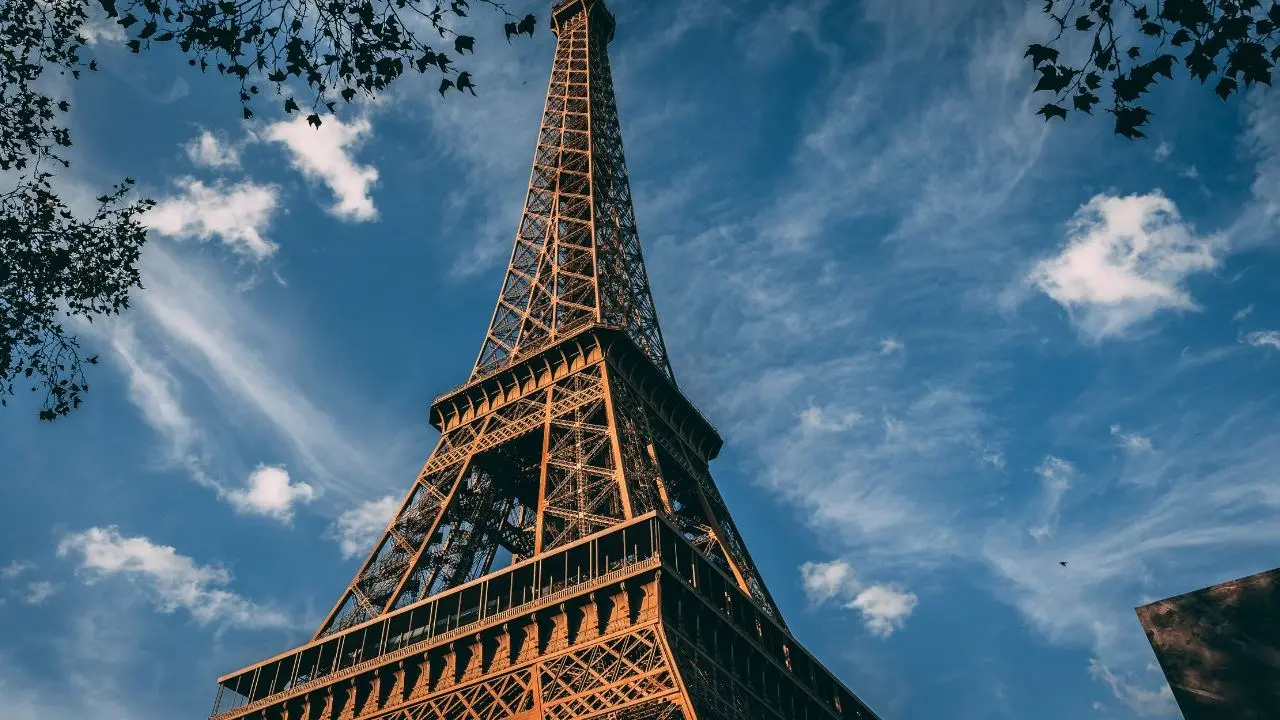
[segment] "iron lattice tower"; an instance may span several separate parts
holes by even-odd
[[[309,643],[220,678],[214,720],[571,720],[779,720],[877,717],[791,637],[707,469],[723,440],[676,386],[657,320],[636,230],[607,51],[616,24],[601,0],[563,0],[552,7],[551,25],[557,44],[526,202],[495,312],[468,383],[434,400],[430,418],[442,437],[380,540]]]

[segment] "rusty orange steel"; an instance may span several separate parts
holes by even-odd
[[[869,719],[877,717],[791,636],[707,468],[723,445],[719,435],[676,386],[651,295],[636,227],[607,52],[616,22],[601,0],[565,0],[552,5],[551,28],[558,40],[526,200],[495,311],[468,382],[433,401],[430,416],[441,438],[386,530],[309,643],[221,677],[212,717],[221,720],[472,720],[529,719],[692,720]]]

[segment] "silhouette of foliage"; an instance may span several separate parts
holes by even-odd
[[[1242,87],[1271,83],[1271,72],[1280,55],[1280,2],[1263,3],[1258,0],[1044,0],[1044,12],[1054,20],[1059,31],[1048,43],[1030,45],[1025,53],[1039,77],[1033,92],[1049,92],[1055,99],[1037,110],[1047,121],[1078,110],[1091,115],[1104,83],[1110,87],[1115,133],[1130,139],[1146,137],[1141,128],[1147,125],[1152,112],[1141,103],[1159,77],[1172,80],[1178,65],[1203,84],[1213,83],[1213,92],[1225,101]],[[1056,46],[1071,30],[1091,40],[1089,53],[1081,65],[1071,65]]]
[[[97,363],[97,356],[83,357],[77,337],[65,327],[63,317],[88,321],[127,309],[131,290],[143,287],[137,265],[147,235],[140,216],[155,205],[148,199],[127,202],[134,181],[128,178],[97,199],[97,209],[77,215],[58,195],[55,171],[71,166],[64,153],[72,137],[60,118],[71,110],[68,102],[46,95],[45,73],[54,72],[76,79],[98,68],[96,59],[85,58],[89,0],[3,0],[0,4],[0,171],[6,172],[10,190],[0,195],[0,405],[6,405],[18,384],[29,381],[31,392],[45,391],[38,417],[51,421],[80,406],[88,387],[84,365]],[[337,99],[350,103],[359,92],[371,98],[408,70],[442,73],[441,94],[451,88],[476,94],[473,78],[442,50],[420,39],[433,34],[458,57],[475,51],[475,39],[450,28],[452,20],[467,17],[471,7],[465,0],[92,0],[124,34],[124,44],[136,54],[163,43],[176,45],[191,66],[215,70],[238,81],[242,118],[250,119],[261,87],[274,87],[286,115],[308,108],[307,122],[319,128],[322,112],[334,113]],[[534,15],[516,18],[497,0],[473,0],[504,15],[505,36],[534,35]]]

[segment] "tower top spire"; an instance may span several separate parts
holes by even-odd
[[[674,381],[648,283],[635,222],[607,50],[616,23],[602,0],[563,0],[552,6],[551,27],[558,41],[525,202],[505,280],[469,384],[493,375],[593,325],[622,330],[669,381]]]
[[[576,16],[580,13],[586,13],[589,25],[593,31],[600,32],[606,43],[612,41],[616,24],[615,18],[606,6],[604,0],[558,0],[552,4],[550,22],[551,30],[558,38],[563,28]]]

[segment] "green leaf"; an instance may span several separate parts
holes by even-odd
[[[1042,64],[1046,62],[1055,62],[1059,56],[1059,50],[1039,44],[1033,44],[1028,46],[1027,50],[1023,57],[1031,59],[1033,66],[1037,68]]]
[[[1092,107],[1099,102],[1099,98],[1094,94],[1084,90],[1079,90],[1073,98],[1073,104],[1076,109],[1091,114]]]
[[[132,52],[136,54],[140,52],[140,40],[134,39],[127,42],[126,45]]]
[[[1145,22],[1140,28],[1143,33],[1150,36],[1159,36],[1162,34],[1163,30],[1162,26],[1157,23],[1151,22]]]
[[[1131,59],[1136,59],[1140,57],[1141,51],[1139,47],[1133,45],[1127,52],[1127,56]]]
[[[1065,89],[1069,84],[1073,75],[1072,71],[1067,70],[1061,71],[1055,66],[1051,65],[1046,65],[1039,68],[1041,76],[1034,89],[1033,92],[1047,91],[1058,93]]]
[[[1050,103],[1043,106],[1037,111],[1036,115],[1043,115],[1047,121],[1054,117],[1066,118],[1067,113],[1066,109],[1058,105]]]
[[[1174,34],[1171,40],[1171,44],[1175,46],[1181,46],[1190,41],[1192,37],[1189,31],[1184,28],[1179,28]]]
[[[518,24],[517,31],[522,34],[526,34],[532,37],[534,33],[536,22],[535,16],[532,14],[527,14]]]
[[[1164,54],[1147,63],[1146,67],[1150,69],[1154,75],[1161,75],[1172,80],[1172,71],[1173,65],[1176,59],[1172,54]]]
[[[317,114],[312,114],[307,117],[307,122],[311,125],[316,128],[320,127],[322,123],[320,116]]]
[[[1229,98],[1230,94],[1238,89],[1238,83],[1234,78],[1224,77],[1216,85],[1214,92],[1225,101]]]
[[[1100,87],[1102,80],[1098,72],[1090,72],[1085,75],[1084,81],[1087,87],[1091,90],[1096,90]]]
[[[132,25],[138,22],[137,18],[130,13],[119,20],[118,24],[127,29]]]
[[[354,96],[356,92],[353,88],[347,88],[341,91],[341,96],[346,102],[350,102]]]
[[[1137,128],[1146,124],[1151,112],[1143,107],[1121,107],[1112,111],[1115,116],[1115,133],[1132,140],[1146,136]]]
[[[100,5],[106,13],[108,18],[116,17],[118,15],[115,4],[115,0],[99,0]]]
[[[1217,70],[1217,64],[1198,41],[1184,59],[1184,63],[1191,74],[1203,83]]]
[[[1087,15],[1082,15],[1075,21],[1075,29],[1079,31],[1087,31],[1094,26],[1093,20]]]
[[[474,37],[464,35],[460,35],[455,38],[454,46],[455,51],[461,55],[466,51],[472,52],[474,55]]]
[[[253,115],[252,111],[247,107],[243,107],[243,117],[245,120],[252,119]]]
[[[444,96],[446,92],[450,87],[454,87],[454,84],[452,80],[446,77],[442,79],[438,90],[442,97]]]
[[[138,33],[138,38],[142,39],[146,39],[152,36],[157,31],[157,24],[153,21],[148,21],[144,24],[144,28]]]
[[[173,32],[166,31],[155,36],[154,40],[158,42],[164,42],[171,41],[175,36]]]
[[[285,81],[287,76],[283,71],[277,70],[275,72],[271,73],[267,76],[268,80],[278,83]]]
[[[299,110],[299,107],[292,96],[285,101],[283,106],[284,110],[287,114],[291,114],[291,113]]]

